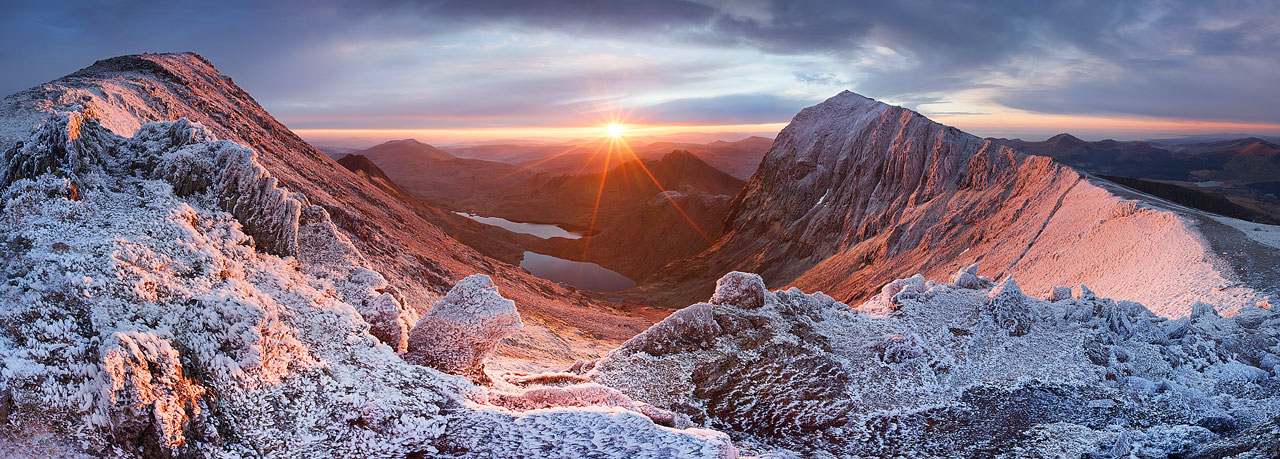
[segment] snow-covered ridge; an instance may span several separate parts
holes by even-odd
[[[395,352],[405,344],[407,312],[360,253],[305,196],[281,188],[259,163],[254,150],[230,141],[216,140],[199,124],[183,120],[142,125],[131,139],[114,134],[89,117],[54,117],[4,155],[0,221],[0,268],[8,277],[0,293],[0,405],[0,451],[10,454],[130,457],[187,456],[250,457],[457,456],[734,457],[734,449],[724,434],[694,429],[674,429],[654,424],[639,404],[614,391],[610,398],[550,397],[513,386],[494,393],[430,368],[406,363]],[[487,280],[461,282],[449,296],[464,302],[495,294]],[[589,385],[570,389],[571,393],[599,392]]]
[[[186,119],[199,124],[216,139],[231,141],[255,151],[257,164],[271,174],[275,187],[307,198],[298,205],[300,229],[306,231],[309,205],[322,207],[329,215],[329,220],[364,256],[366,266],[381,275],[389,284],[377,289],[400,299],[412,319],[424,313],[458,281],[475,273],[488,273],[505,295],[520,303],[528,325],[498,346],[497,352],[512,362],[525,358],[538,366],[561,364],[598,354],[601,340],[607,347],[625,340],[649,321],[620,315],[604,304],[486,257],[446,235],[444,231],[430,224],[404,203],[324,156],[289,130],[208,61],[195,53],[136,54],[101,60],[82,70],[0,99],[0,152],[8,149],[53,118],[90,118],[116,135],[130,137],[147,123]],[[257,243],[278,254],[289,254],[294,237],[286,232],[294,227],[292,210],[245,224]],[[238,186],[259,186],[251,175],[235,175],[246,181]],[[269,210],[246,208],[235,212],[265,212]]]
[[[1086,283],[1103,294],[1139,300],[1164,317],[1185,316],[1196,302],[1208,302],[1229,313],[1280,295],[1278,283],[1241,275],[1240,252],[1252,254],[1255,266],[1280,252],[1203,217],[1133,194],[1123,194],[1047,157],[1029,156],[932,121],[913,111],[845,92],[800,112],[778,137],[756,173],[733,203],[724,238],[699,257],[668,266],[668,283],[654,288],[693,293],[678,298],[687,302],[704,295],[712,279],[729,269],[759,272],[771,286],[797,286],[806,290],[821,290],[854,304],[875,295],[879,286],[915,272],[939,278],[978,261],[994,270],[993,277],[1016,276],[1026,290],[1038,294],[1062,283]]]

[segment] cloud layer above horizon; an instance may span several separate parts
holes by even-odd
[[[1165,119],[1280,126],[1280,1],[980,2],[933,1],[883,2],[676,0],[579,2],[474,0],[420,2],[387,0],[359,2],[7,2],[0,20],[0,34],[9,45],[0,49],[0,91],[9,94],[73,71],[101,58],[147,51],[196,51],[206,56],[291,127],[299,129],[453,129],[582,125],[600,120],[606,112],[630,113],[632,118],[655,124],[742,124],[786,122],[797,111],[845,89],[943,118],[986,119],[988,129],[1002,117],[1046,115],[1108,119]]]

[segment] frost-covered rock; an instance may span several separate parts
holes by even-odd
[[[99,401],[111,405],[101,412],[110,413],[109,422],[113,442],[119,445],[137,445],[147,456],[171,455],[187,441],[184,429],[189,421],[199,415],[206,401],[200,399],[209,391],[184,374],[178,353],[169,342],[153,333],[116,332],[103,350],[102,361],[103,375],[107,378],[109,395]]]
[[[0,159],[3,163],[0,173],[0,184],[7,185],[24,178],[35,178],[45,173],[55,173],[62,176],[75,175],[92,171],[101,166],[108,151],[118,147],[118,138],[102,128],[96,119],[80,113],[70,113],[57,116],[38,126],[30,138],[15,143]]]
[[[677,311],[625,343],[621,347],[622,349],[646,352],[655,355],[705,345],[713,341],[724,331],[716,319],[715,306],[705,303],[690,306]]]
[[[732,304],[745,309],[754,309],[763,305],[767,291],[764,282],[757,274],[733,271],[727,274],[717,281],[715,291],[710,301],[711,304]]]
[[[927,291],[935,285],[918,274],[911,277],[892,281],[882,287],[879,294],[857,308],[858,310],[875,315],[885,315],[890,314],[900,309],[904,303],[915,298],[920,294]]]
[[[1280,406],[1279,381],[1265,366],[1280,364],[1270,350],[1280,343],[1280,327],[1244,327],[1231,318],[1166,320],[1137,303],[1100,298],[1084,286],[1081,297],[1049,301],[1026,296],[1012,279],[980,289],[933,283],[916,276],[891,283],[875,299],[895,306],[886,314],[864,314],[884,308],[870,303],[851,309],[823,295],[806,295],[794,289],[765,293],[763,305],[744,308],[727,301],[686,307],[581,371],[589,380],[619,390],[629,398],[688,418],[697,426],[727,431],[746,454],[777,456],[948,457],[1052,457],[1056,455],[1109,457],[1115,451],[1130,457],[1192,456],[1207,442],[1244,434],[1253,437]],[[1280,315],[1258,307],[1243,323],[1280,323]]]
[[[405,360],[415,364],[430,366],[444,372],[462,375],[477,381],[488,381],[484,371],[484,360],[502,338],[521,329],[522,323],[513,301],[503,298],[489,277],[482,274],[476,274],[459,281],[447,295],[433,306],[431,310],[420,319],[410,332],[407,351],[404,355]]]
[[[984,310],[997,326],[1007,330],[1010,336],[1021,336],[1027,334],[1035,320],[1035,315],[1026,302],[1026,297],[1018,286],[1013,277],[1009,277],[1000,285],[991,290],[991,298],[986,304]]]
[[[1073,298],[1072,292],[1070,287],[1060,286],[1054,286],[1045,298],[1048,301],[1054,302],[1058,301],[1067,300]]]
[[[977,275],[978,269],[978,264],[974,263],[966,268],[958,270],[953,276],[950,283],[958,287],[973,289],[982,289],[989,288],[993,285],[990,278]]]

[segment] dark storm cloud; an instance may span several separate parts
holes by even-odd
[[[585,7],[558,2],[449,1],[436,3],[424,11],[474,22],[513,22],[572,33],[624,34],[669,39],[714,46],[747,47],[779,55],[822,55],[848,58],[849,69],[865,74],[854,89],[876,96],[917,103],[936,101],[938,93],[991,86],[981,79],[993,75],[1015,80],[1025,75],[1027,62],[1070,51],[1105,65],[1106,75],[1083,74],[1064,77],[1047,88],[1008,87],[996,100],[1016,108],[1057,113],[1088,114],[1130,114],[1253,122],[1280,122],[1280,108],[1274,75],[1280,72],[1280,2],[1128,1],[1124,2],[926,1],[904,2],[863,1],[845,2],[777,0],[763,4],[761,18],[738,15],[730,8],[717,8],[680,1],[608,2]],[[892,49],[904,63],[884,62],[864,58],[867,45],[876,44]],[[828,84],[841,81],[836,75],[795,72],[798,82]],[[1238,16],[1248,20],[1224,27],[1206,22],[1217,17],[1229,22]],[[1248,62],[1214,59],[1223,56],[1239,57]]]
[[[780,58],[786,80],[776,82],[778,95],[790,87],[848,84],[859,93],[914,105],[942,101],[958,91],[991,87],[995,103],[1034,111],[1077,114],[1132,114],[1250,122],[1280,122],[1280,95],[1274,83],[1280,68],[1280,2],[1171,0],[1047,2],[922,0],[918,1],[680,1],[676,0],[573,2],[541,0],[467,0],[453,1],[248,2],[7,1],[0,16],[0,66],[0,92],[9,93],[62,75],[103,57],[145,51],[193,50],[203,53],[255,94],[300,117],[359,107],[353,103],[332,103],[317,109],[307,102],[338,94],[378,72],[433,72],[450,63],[417,54],[336,55],[332,49],[354,43],[453,37],[478,29],[614,40],[700,50],[711,60],[744,49]],[[790,99],[740,95],[665,103],[661,112],[673,117],[677,108],[752,120],[771,112],[785,120]],[[549,78],[531,80],[513,76],[503,90],[503,69],[494,69],[495,82],[484,87],[484,96],[522,98],[524,93],[543,91],[539,97],[525,97],[532,103],[581,99]],[[415,98],[395,97],[364,101],[396,114],[482,116],[489,112],[451,99],[433,107],[404,102]],[[820,69],[786,59],[807,58],[835,64]],[[477,91],[480,87],[461,80],[451,91]]]
[[[1089,40],[1095,57],[1103,61],[1092,74],[1078,75],[1052,87],[1010,88],[995,100],[1011,107],[1043,112],[1113,115],[1122,114],[1243,122],[1280,123],[1280,84],[1276,83],[1280,66],[1280,2],[1238,2],[1229,4],[1189,3],[1170,8],[1141,29],[1115,28],[1100,31]]]

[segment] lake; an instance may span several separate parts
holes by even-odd
[[[582,237],[581,234],[569,231],[555,225],[517,222],[512,221],[498,217],[486,217],[455,211],[455,213],[481,223],[493,226],[497,226],[516,233],[533,235],[543,239],[547,239],[557,237],[568,239],[578,239]]]
[[[624,290],[637,284],[634,281],[616,272],[603,267],[595,263],[574,261],[528,251],[524,251],[524,256],[519,266],[527,270],[535,276],[546,279],[571,285],[579,289],[603,292],[611,292]]]

